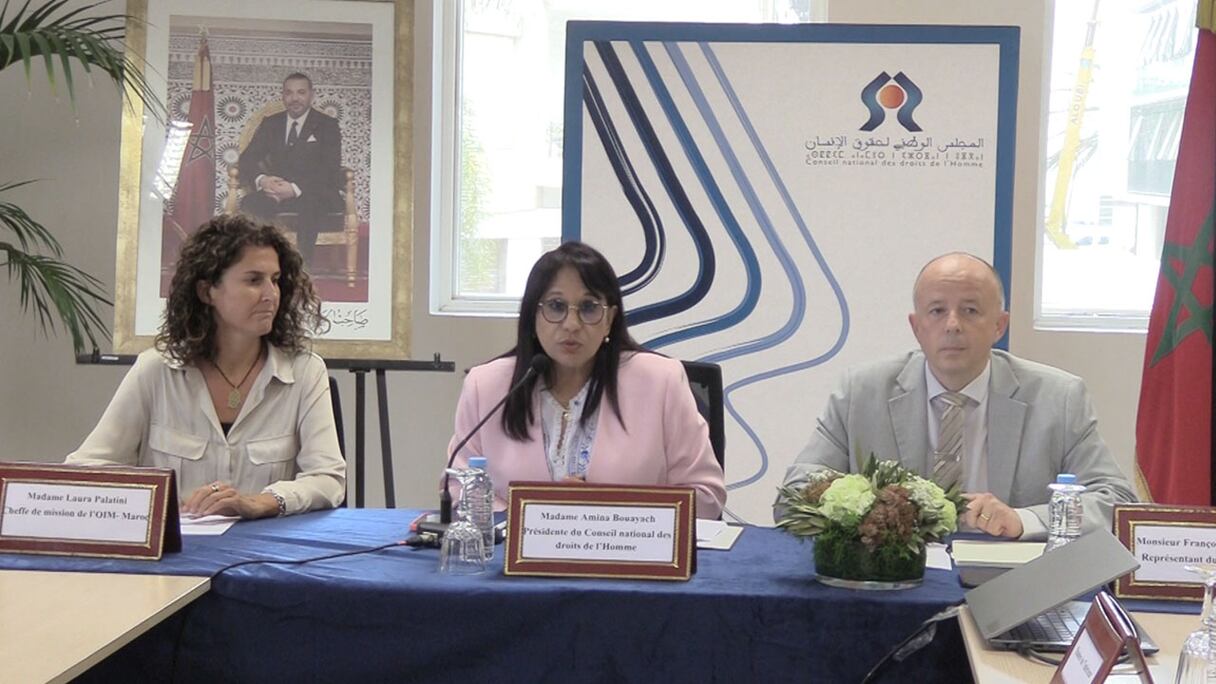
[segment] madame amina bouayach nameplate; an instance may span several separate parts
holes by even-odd
[[[159,559],[164,552],[181,551],[181,541],[174,473],[171,469],[115,466],[96,467],[0,462],[0,552],[152,559]]]
[[[505,574],[555,576],[687,580],[695,570],[695,490],[686,487],[609,485],[553,482],[516,482],[509,485]]]

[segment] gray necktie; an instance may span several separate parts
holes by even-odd
[[[288,135],[287,142],[288,146],[294,146],[298,140],[299,134],[298,126],[299,122],[293,120]]]
[[[933,398],[932,402],[939,413],[939,425],[937,446],[933,471],[933,479],[946,490],[962,481],[963,434],[964,426],[964,408],[968,398],[960,393],[947,391]]]

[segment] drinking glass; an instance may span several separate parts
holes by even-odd
[[[1204,601],[1200,627],[1188,636],[1181,649],[1175,684],[1216,684],[1216,617],[1213,613],[1213,599],[1216,592],[1216,565],[1203,565],[1186,565],[1186,569],[1200,577],[1205,587]]]
[[[481,531],[468,520],[462,519],[449,525],[441,543],[439,572],[446,574],[460,575],[477,574],[485,571],[484,547]]]
[[[450,471],[461,482],[461,494],[456,510],[457,519],[450,524],[442,539],[440,554],[439,572],[444,574],[461,575],[477,574],[485,571],[484,545],[482,532],[467,515],[467,504],[466,500],[467,480],[473,474],[463,470]]]

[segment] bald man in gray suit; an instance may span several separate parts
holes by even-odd
[[[961,444],[956,455],[962,472],[955,475],[969,503],[959,520],[966,525],[999,537],[1039,540],[1047,538],[1049,486],[1059,473],[1072,473],[1088,488],[1082,496],[1084,530],[1110,529],[1113,503],[1135,501],[1133,490],[1098,433],[1096,417],[1082,380],[1074,375],[991,348],[1004,334],[1009,320],[999,276],[988,263],[970,254],[950,253],[932,260],[921,271],[913,288],[914,310],[908,318],[921,350],[850,369],[830,398],[809,442],[786,473],[785,483],[795,483],[817,469],[830,468],[844,473],[860,470],[853,453],[895,461],[926,477],[934,477],[943,414],[937,395],[958,396],[962,413]]]

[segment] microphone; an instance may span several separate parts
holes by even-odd
[[[498,412],[510,397],[530,380],[537,375],[545,372],[550,364],[550,358],[542,353],[537,353],[530,360],[528,369],[518,382],[511,386],[501,399],[472,429],[456,446],[451,452],[444,475],[442,491],[440,498],[440,524],[445,525],[451,522],[452,510],[452,500],[449,488],[450,470],[457,454],[482,427],[486,422]]]

